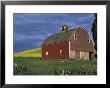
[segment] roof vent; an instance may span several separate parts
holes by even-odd
[[[69,30],[69,26],[65,24],[61,27],[61,32],[67,32]]]
[[[80,28],[84,28],[82,25]]]

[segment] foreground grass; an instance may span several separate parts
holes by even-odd
[[[41,48],[35,48],[35,49],[23,51],[24,52],[19,52],[14,54],[14,57],[41,57]]]
[[[40,58],[21,58],[17,57],[15,58],[14,59],[14,75],[96,75],[97,73],[97,65],[96,63],[98,62],[94,61],[90,61],[78,60],[79,61],[75,60],[70,60],[72,61],[68,60],[62,61],[58,60],[54,60],[42,61],[38,59]]]

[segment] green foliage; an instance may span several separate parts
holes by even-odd
[[[31,58],[24,58],[14,57],[17,59],[14,59],[14,67],[13,65],[14,71],[14,75],[97,75],[97,62],[95,61],[78,60],[65,60],[63,61],[59,60],[55,60],[41,61],[38,57],[37,59],[35,58],[29,57]]]
[[[94,59],[97,60],[97,52],[95,48],[93,49],[94,53]]]
[[[97,52],[97,14],[94,14],[95,19],[94,20],[92,26],[92,30],[91,30],[93,35],[93,39],[95,44],[94,47],[96,50]]]
[[[34,49],[21,52],[16,53],[15,52],[14,57],[41,57],[41,48],[38,48]]]

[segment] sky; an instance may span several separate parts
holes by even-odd
[[[13,33],[14,39],[13,37],[14,48],[14,52],[20,52],[25,50],[34,49],[32,48],[37,48],[41,47],[41,45],[45,39],[49,36],[60,32],[60,29],[62,25],[66,24],[70,26],[70,30],[71,29],[83,26],[84,27],[85,27],[88,32],[89,32],[91,37],[92,37],[91,29],[94,18],[94,13],[14,13],[13,16],[13,31],[14,35]]]

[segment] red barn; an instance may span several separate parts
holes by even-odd
[[[43,42],[42,47],[42,60],[51,59],[84,59],[88,60],[92,59],[94,55],[93,51],[94,43],[92,39],[89,35],[89,34],[86,30],[85,28],[81,27],[70,30],[69,31],[69,27],[67,25],[63,25],[61,28],[61,32],[57,34],[55,34],[46,38],[47,39]]]

